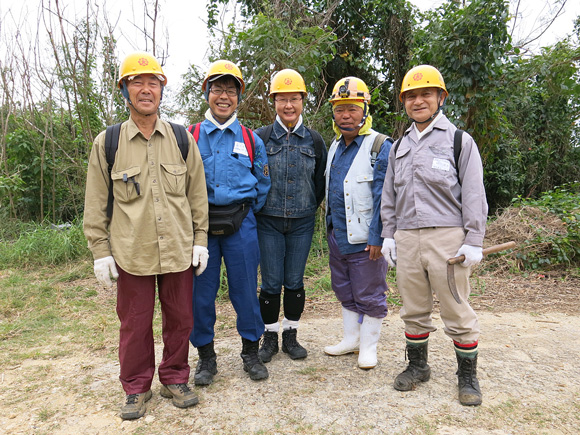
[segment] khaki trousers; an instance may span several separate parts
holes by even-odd
[[[412,335],[419,335],[436,331],[432,323],[433,292],[440,303],[440,314],[445,326],[443,331],[457,343],[466,344],[477,342],[480,332],[477,316],[467,301],[470,291],[469,281],[470,269],[459,265],[454,266],[457,288],[462,304],[457,304],[450,291],[447,280],[447,267],[446,260],[454,256],[463,243],[465,237],[463,229],[459,227],[441,227],[412,230],[398,230],[394,235],[397,252],[397,286],[402,298],[403,306],[400,311],[400,315],[405,324],[405,333]]]

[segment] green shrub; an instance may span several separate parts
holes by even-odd
[[[535,207],[557,216],[562,221],[562,229],[550,232],[536,232],[536,236],[526,241],[524,245],[528,247],[541,246],[549,246],[549,250],[522,249],[517,255],[526,269],[540,269],[550,267],[567,267],[580,265],[580,182],[574,182],[559,187],[551,191],[545,192],[537,199],[530,199],[516,198],[512,204],[517,207]]]
[[[0,263],[5,267],[18,267],[38,265],[55,265],[90,257],[90,253],[87,247],[87,243],[83,233],[82,220],[78,219],[72,223],[60,226],[45,223],[41,224],[33,223],[11,223],[9,229],[0,231],[3,236],[0,242]],[[20,234],[16,238],[14,232],[15,227],[20,230]],[[11,236],[5,238],[5,234]]]

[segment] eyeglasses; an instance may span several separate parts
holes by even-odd
[[[275,98],[275,102],[279,104],[285,105],[290,104],[294,106],[295,105],[297,105],[302,102],[302,98],[298,97],[295,97],[291,99],[277,98]]]
[[[229,88],[227,89],[216,87],[210,87],[210,92],[215,95],[220,96],[225,92],[228,96],[237,96],[238,94],[238,90]]]

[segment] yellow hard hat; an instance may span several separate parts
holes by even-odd
[[[430,65],[419,65],[408,71],[403,80],[399,97],[401,103],[404,92],[415,89],[432,87],[441,88],[447,98],[448,95],[442,75],[436,68]]]
[[[118,86],[120,89],[124,79],[128,77],[143,74],[152,74],[158,77],[163,82],[163,86],[167,85],[167,79],[159,63],[155,57],[145,52],[134,52],[126,57],[121,64],[120,67]]]
[[[218,60],[211,64],[206,74],[205,79],[202,85],[202,90],[205,94],[206,90],[208,81],[210,82],[219,78],[223,76],[230,75],[234,77],[240,84],[241,88],[240,90],[240,94],[244,93],[245,88],[245,84],[243,80],[241,72],[237,65],[230,61],[226,60]]]
[[[305,83],[303,77],[296,71],[292,69],[283,69],[275,74],[271,83],[269,97],[277,93],[286,92],[297,92],[305,94],[307,93]]]
[[[371,98],[367,85],[360,79],[355,77],[346,77],[339,80],[334,87],[329,101],[334,105],[340,102],[358,101],[370,104]]]

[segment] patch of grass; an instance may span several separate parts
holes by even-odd
[[[313,367],[306,367],[296,371],[299,375],[306,376],[311,381],[325,381],[324,374],[329,371],[327,368]]]
[[[5,267],[15,267],[63,264],[74,260],[91,258],[83,231],[82,222],[79,218],[68,227],[59,230],[49,224],[21,223],[19,227],[20,232],[17,238],[4,238],[0,239],[0,263]]]
[[[38,415],[38,419],[44,422],[51,418],[52,416],[56,414],[56,411],[48,408],[46,407],[42,407],[39,411]]]
[[[60,358],[78,350],[79,344],[84,349],[93,351],[112,347],[111,337],[115,337],[118,324],[115,308],[115,293],[110,291],[101,296],[95,287],[74,281],[73,276],[82,279],[86,278],[86,266],[81,263],[71,266],[41,267],[15,270],[0,273],[0,320],[0,365],[12,365],[26,359]]]

